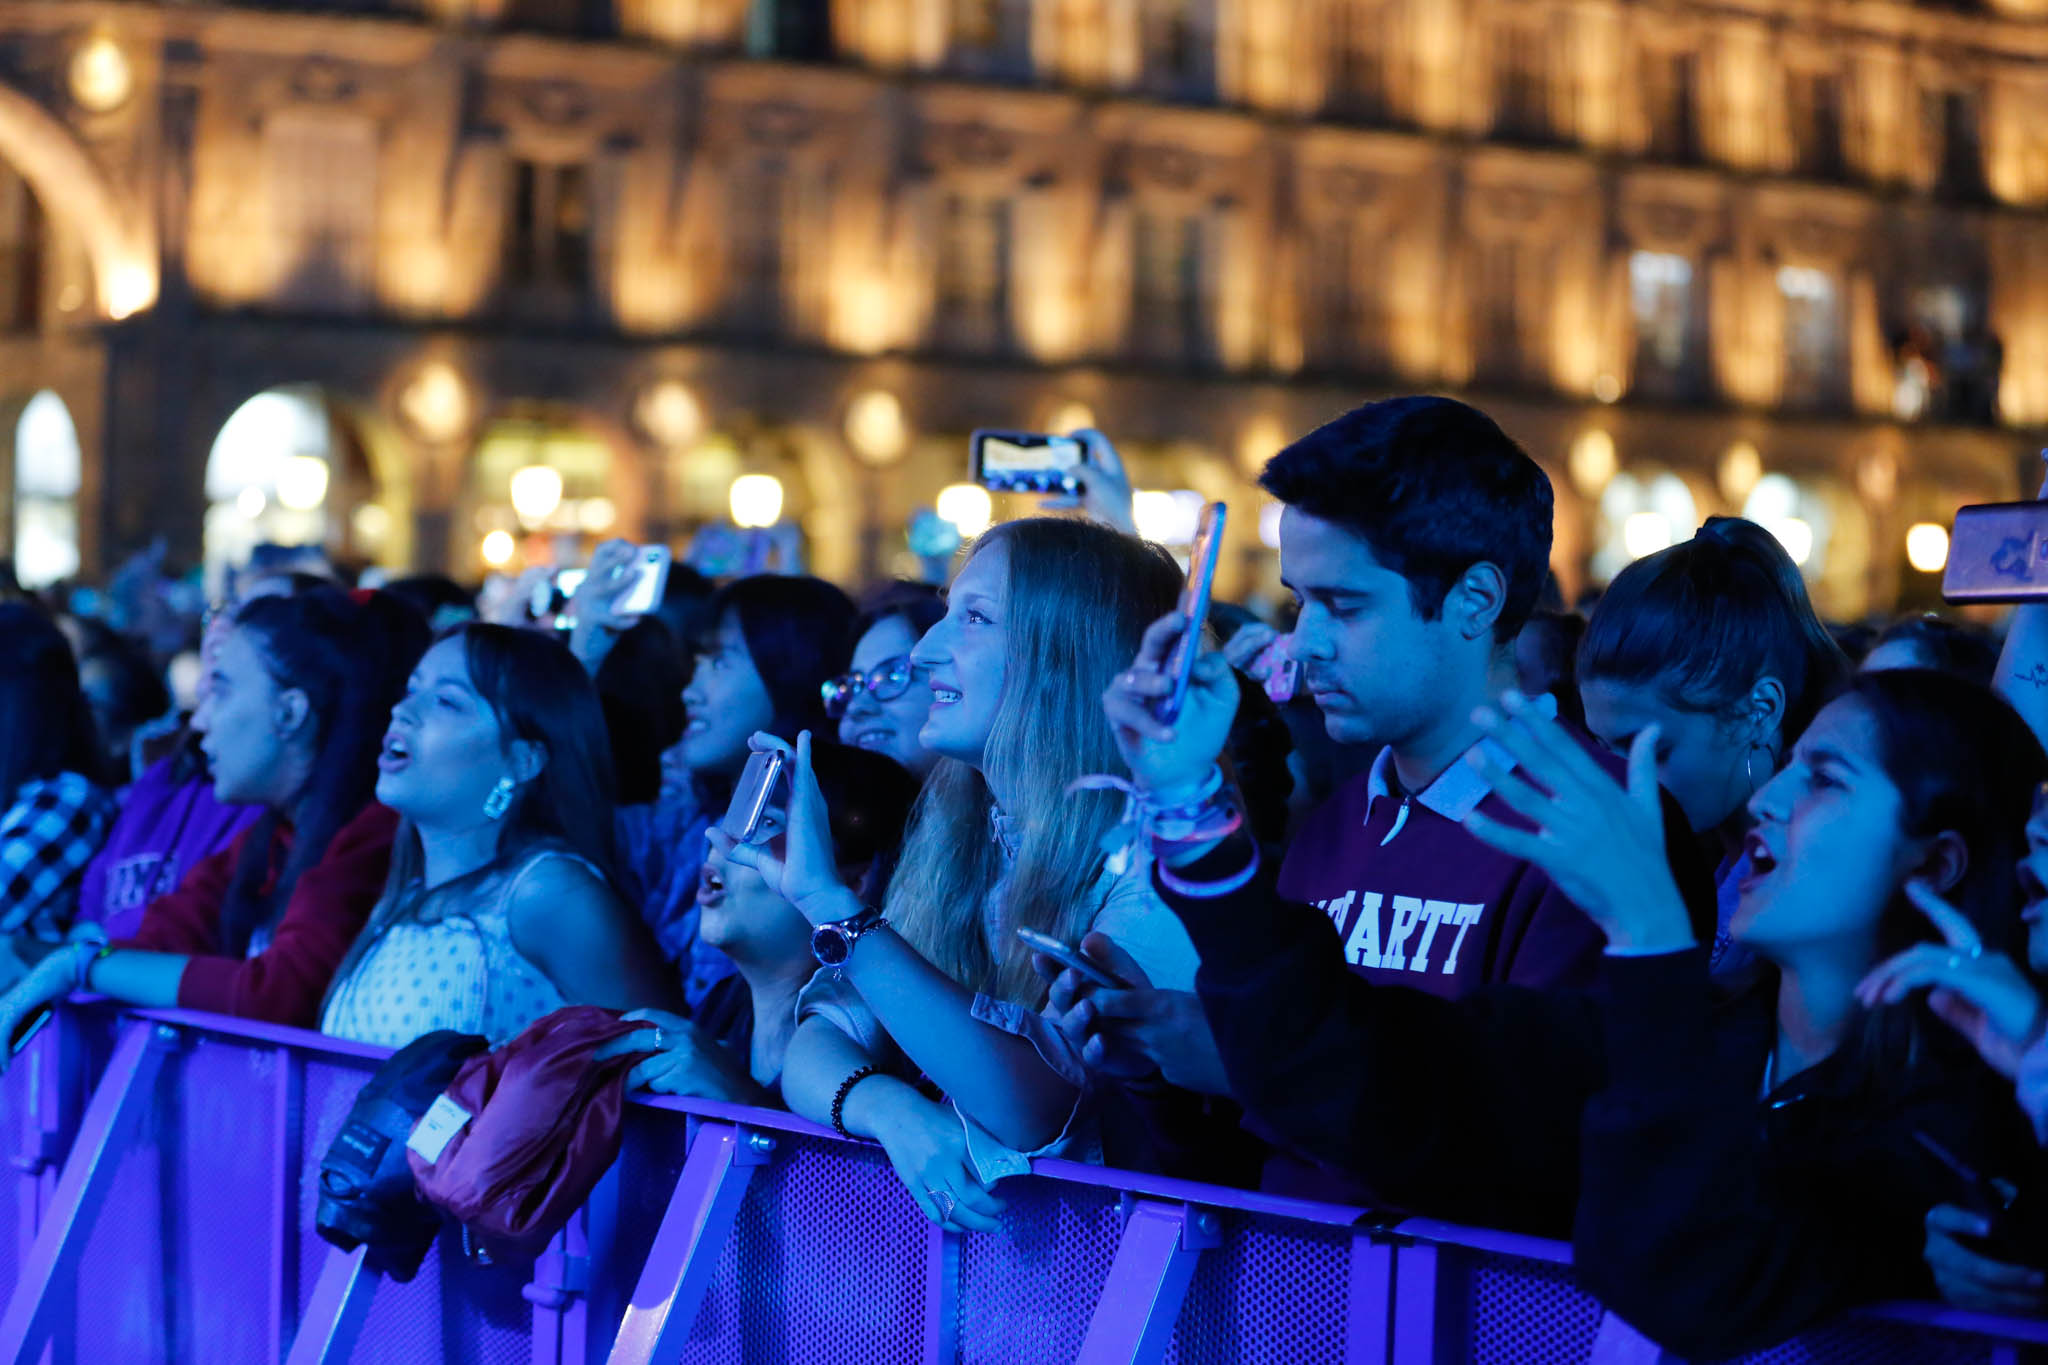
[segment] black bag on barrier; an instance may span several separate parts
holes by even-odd
[[[321,1238],[346,1252],[367,1244],[366,1265],[396,1281],[411,1280],[441,1227],[440,1212],[420,1201],[407,1157],[407,1139],[465,1060],[487,1049],[484,1037],[443,1030],[424,1035],[396,1052],[364,1085],[321,1163],[316,1229]]]

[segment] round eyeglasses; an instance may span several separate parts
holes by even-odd
[[[835,720],[842,717],[862,690],[869,691],[877,701],[885,702],[894,700],[904,695],[915,678],[915,670],[907,656],[896,656],[883,661],[865,673],[855,670],[825,682],[820,689],[828,717]]]

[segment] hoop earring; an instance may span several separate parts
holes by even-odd
[[[1745,752],[1745,775],[1751,787],[1752,796],[1771,779],[1772,773],[1767,756],[1765,777],[1760,781],[1754,773],[1754,759],[1757,752],[1762,751],[1769,755],[1768,746],[1758,743],[1752,743]]]
[[[509,777],[504,777],[498,781],[484,800],[483,811],[486,817],[492,820],[501,820],[510,809],[516,789],[515,785]]]

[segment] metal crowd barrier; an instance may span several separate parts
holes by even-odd
[[[785,1114],[710,1103],[658,1100],[630,1106],[622,1157],[583,1211],[534,1264],[478,1265],[445,1235],[412,1283],[383,1282],[313,1233],[319,1159],[383,1052],[305,1032],[192,1013],[67,1006],[0,1080],[0,1295],[0,1365],[368,1362],[562,1365],[733,1362],[745,1365],[1006,1365],[1127,1362],[1415,1365],[1438,1362],[1586,1362],[1600,1324],[1599,1306],[1575,1286],[1562,1244],[1417,1220],[1380,1226],[1358,1211],[1049,1160],[999,1190],[1009,1204],[1000,1232],[960,1237],[925,1223],[878,1152]],[[1904,1304],[1870,1311],[1749,1359],[1757,1365],[2003,1365],[2048,1342],[2048,1323]]]

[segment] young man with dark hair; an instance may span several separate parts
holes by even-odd
[[[1552,492],[1543,470],[1485,414],[1448,398],[1408,397],[1366,405],[1332,421],[1277,454],[1260,481],[1284,506],[1279,532],[1283,578],[1301,605],[1291,650],[1335,740],[1381,745],[1372,769],[1338,789],[1295,833],[1276,882],[1281,900],[1312,903],[1328,916],[1337,936],[1291,916],[1258,916],[1197,937],[1207,976],[1213,959],[1238,956],[1277,970],[1291,952],[1341,952],[1352,972],[1378,985],[1410,986],[1448,1000],[1494,984],[1563,989],[1591,984],[1606,939],[1540,868],[1492,849],[1463,827],[1475,810],[1513,828],[1527,828],[1467,757],[1483,743],[1501,768],[1514,762],[1482,737],[1472,714],[1515,686],[1513,643],[1543,589],[1551,540]],[[1053,992],[1053,1014],[1107,1071],[1136,1076],[1159,1068],[1168,1080],[1192,1089],[1218,1089],[1234,1047],[1228,1021],[1205,1020],[1198,1005],[1160,991],[1098,992],[1090,1002],[1065,978]],[[1170,617],[1149,631],[1137,664],[1110,689],[1104,703],[1137,782],[1162,806],[1184,805],[1209,783],[1230,717],[1200,686],[1172,729],[1157,724],[1147,708],[1178,629]],[[1674,803],[1666,799],[1667,844],[1694,915],[1713,923],[1712,880]],[[1239,1056],[1227,1070],[1256,1118],[1284,1137],[1322,1121],[1315,1095],[1299,1094],[1275,1108],[1236,1082],[1251,1061]],[[1160,883],[1170,904],[1213,871],[1188,848]],[[1610,773],[1622,774],[1623,761],[1576,735]],[[1102,940],[1088,943],[1120,972],[1131,965]]]

